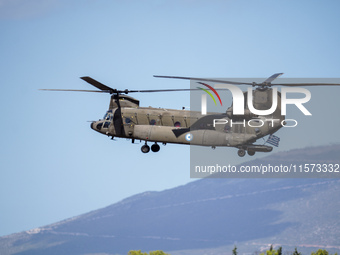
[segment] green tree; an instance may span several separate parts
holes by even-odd
[[[128,255],[147,255],[149,254],[145,252],[141,252],[141,250],[132,250],[128,252]],[[155,251],[151,251],[150,250],[149,255],[170,255],[170,254],[162,252],[164,251],[159,250]]]
[[[277,255],[282,255],[282,246],[280,246],[277,250]]]
[[[329,252],[325,250],[319,249],[315,252],[312,252],[311,255],[332,255],[330,254],[329,253]],[[336,255],[337,255],[337,253],[333,254]]]
[[[152,251],[148,254],[153,255],[171,255],[163,252],[164,251],[159,250],[155,251]]]
[[[147,255],[147,253],[142,253],[141,250],[135,251],[137,250],[132,250],[128,252],[128,255]]]
[[[266,253],[260,253],[260,255],[282,255],[282,247],[279,247],[277,250],[273,249],[273,245],[271,245],[269,249],[269,250],[266,251]],[[294,255],[298,255],[300,254],[296,254]]]
[[[235,244],[233,251],[232,249],[232,254],[235,255],[237,255],[238,254],[236,245]]]
[[[297,249],[296,247],[293,253],[293,255],[301,255],[301,252],[298,252]]]
[[[328,251],[320,249],[319,248],[316,252],[312,252],[311,255],[329,255]]]

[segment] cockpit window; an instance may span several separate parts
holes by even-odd
[[[98,125],[97,123],[96,129],[101,130],[103,123],[99,123]]]
[[[103,128],[108,128],[110,124],[110,122],[105,122]]]
[[[110,110],[106,112],[103,118],[103,120],[112,120],[113,118],[112,110]]]
[[[110,116],[109,113],[106,113],[103,118],[103,120],[109,120]]]

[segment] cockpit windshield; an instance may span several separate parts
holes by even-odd
[[[103,120],[112,120],[113,116],[112,114],[112,110],[108,110],[110,111],[107,111],[103,118]]]

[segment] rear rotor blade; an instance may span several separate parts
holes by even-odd
[[[209,79],[201,78],[189,77],[169,76],[164,76],[154,75],[154,77],[159,78],[167,78],[182,79],[198,81],[204,81],[222,83],[227,84],[238,85],[242,85],[263,86],[261,87],[270,86],[293,86],[291,87],[297,86],[295,87],[302,86],[340,86],[340,84],[336,83],[285,83],[271,84],[271,82],[283,74],[284,73],[277,73],[271,76],[262,83],[258,83],[252,82],[254,83],[244,82],[237,82],[224,80],[216,79]]]
[[[270,83],[277,78],[282,75],[284,74],[282,73],[278,73],[274,74],[268,78],[262,83],[266,83],[264,84],[269,83]]]
[[[302,86],[340,86],[340,84],[338,83],[281,83],[279,84],[271,84],[271,86],[293,86],[291,87],[297,86],[295,87]]]
[[[154,75],[154,77],[159,78],[167,78],[182,79],[198,81],[214,82],[227,84],[240,85],[253,85],[253,83],[243,82],[228,81],[224,80],[214,79],[198,78],[192,77],[188,77],[170,76],[164,76]]]

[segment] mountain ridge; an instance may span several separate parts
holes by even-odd
[[[160,249],[173,252],[170,254],[186,254],[191,251],[198,255],[208,251],[217,251],[213,254],[231,254],[220,252],[218,247],[228,247],[236,242],[247,252],[254,252],[256,243],[282,243],[322,247],[332,247],[340,250],[340,243],[337,238],[340,234],[340,202],[338,196],[340,189],[340,179],[228,179],[207,178],[198,180],[175,188],[162,191],[148,191],[129,197],[109,206],[39,228],[11,235],[0,237],[0,254],[36,255],[43,254],[62,254],[66,251],[76,255],[96,253],[111,254],[125,254],[131,249],[153,250]],[[290,151],[286,152],[286,163],[290,160],[308,160],[325,158],[328,162],[339,162],[340,145],[330,145]],[[284,154],[277,153],[261,159],[260,162],[268,162],[267,158],[272,162],[275,157],[279,162]],[[292,238],[291,231],[297,231],[304,235],[296,235]],[[323,206],[327,211],[318,210],[319,205]]]

